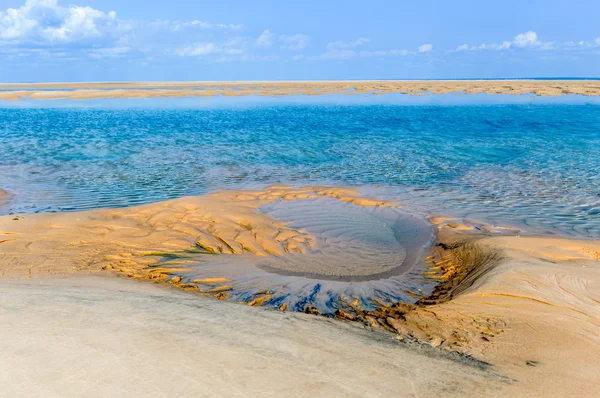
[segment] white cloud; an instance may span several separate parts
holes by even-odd
[[[433,48],[432,44],[424,44],[418,47],[418,52],[420,53],[424,53],[431,52]]]
[[[599,37],[595,39],[595,44],[599,46],[600,46],[600,37]]]
[[[175,54],[182,56],[204,56],[218,52],[217,51],[217,47],[215,43],[198,43],[176,50]]]
[[[188,21],[184,22],[178,21],[161,20],[157,20],[150,23],[148,25],[155,28],[161,28],[170,30],[174,32],[178,32],[187,29],[194,29],[209,30],[213,29],[230,30],[239,30],[244,28],[244,25],[240,24],[214,24],[203,21],[197,20]]]
[[[209,22],[199,21],[195,19],[195,20],[187,22],[182,23],[181,26],[186,27],[191,27],[203,29],[211,29],[213,26],[213,24],[207,23]]]
[[[387,56],[402,56],[413,55],[416,53],[407,50],[403,50],[393,49],[394,50],[376,51],[362,51],[357,54],[362,57]]]
[[[336,49],[353,48],[361,46],[370,42],[370,40],[366,38],[362,37],[361,37],[356,40],[351,42],[349,42],[337,41],[328,43],[327,45],[327,49]]]
[[[257,38],[256,43],[257,46],[262,47],[270,47],[275,37],[274,33],[267,29],[263,31],[261,35]]]
[[[516,35],[513,41],[513,44],[518,47],[539,47],[542,43],[538,40],[538,36],[536,32],[532,31],[527,31],[527,32]]]
[[[466,44],[461,45],[456,48],[456,51],[465,51],[488,50],[502,50],[509,49],[512,45],[512,43],[508,41],[504,41],[503,43],[499,44],[482,44],[478,46],[472,46],[470,47]]]
[[[309,40],[309,36],[302,34],[296,34],[294,35],[281,35],[279,38],[280,42],[286,43],[281,46],[282,49],[293,50],[301,50],[307,47]]]
[[[554,43],[550,42],[544,42],[540,41],[536,32],[532,31],[529,31],[515,35],[512,41],[504,41],[500,44],[495,43],[489,44],[481,44],[477,46],[470,46],[466,44],[462,44],[456,48],[456,51],[466,51],[489,50],[506,50],[512,48],[536,48],[546,50],[553,48]]]
[[[242,24],[216,24],[215,26],[220,29],[224,29],[239,30],[244,28],[244,25]]]
[[[351,58],[358,57],[364,58],[375,57],[400,56],[414,55],[417,53],[413,51],[395,49],[389,50],[367,51],[366,50],[360,51],[353,50],[347,47],[349,46],[339,48],[336,41],[336,45],[327,44],[327,52],[316,56],[307,56],[301,55],[291,58],[294,60],[301,60],[305,59],[310,60],[347,60]]]
[[[320,60],[329,59],[343,60],[350,59],[358,54],[353,50],[345,49],[337,49],[333,48],[335,49],[330,49],[326,52],[318,56],[314,57],[309,57],[309,59],[322,59]]]
[[[66,7],[60,6],[56,0],[28,0],[18,9],[10,8],[0,12],[0,41],[13,44],[32,43],[44,43],[48,44],[68,42],[87,39],[96,39],[107,36],[111,36],[117,32],[128,28],[127,24],[122,23],[118,20],[115,11],[104,12],[87,6],[72,6]]]

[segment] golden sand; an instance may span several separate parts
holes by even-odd
[[[85,273],[112,270],[135,278],[169,279],[171,274],[186,272],[184,259],[177,268],[152,268],[165,255],[194,251],[210,254],[252,254],[257,256],[280,255],[287,253],[304,253],[315,244],[314,238],[305,232],[288,227],[286,223],[271,219],[268,215],[257,213],[260,207],[277,200],[292,200],[314,198],[331,198],[364,206],[394,206],[394,204],[361,197],[356,190],[344,188],[320,187],[295,188],[284,186],[274,186],[258,191],[224,191],[199,197],[190,197],[123,209],[103,209],[73,213],[32,214],[0,217],[0,277],[24,277],[58,275],[79,272]]]
[[[335,94],[349,95],[399,93],[413,95],[444,94],[449,93],[472,94],[532,94],[540,96],[560,96],[570,94],[589,96],[600,96],[600,81],[572,80],[541,81],[537,80],[516,80],[404,81],[397,81],[303,81],[261,82],[166,82],[114,83],[43,83],[21,84],[0,84],[0,99],[14,101],[24,99],[75,99],[134,98],[186,97],[237,96],[255,95],[260,96],[314,95]]]

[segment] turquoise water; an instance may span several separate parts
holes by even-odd
[[[589,238],[600,238],[600,106],[597,100],[562,99],[543,101],[528,97],[487,99],[476,96],[470,99],[438,100],[414,98],[369,100],[355,95],[350,99],[258,99],[254,100],[212,99],[157,101],[145,100],[0,104],[0,187],[15,193],[12,203],[0,208],[0,214],[84,210],[95,208],[128,206],[225,189],[261,187],[272,183],[349,185],[361,187],[365,192],[401,201],[405,208],[420,214],[435,213],[467,217],[491,223],[513,225],[534,233],[548,233]]]

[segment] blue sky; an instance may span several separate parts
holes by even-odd
[[[310,0],[298,1],[254,0],[186,1],[128,0],[0,0],[0,82],[25,81],[226,80],[327,79],[379,79],[501,77],[600,77],[600,3],[596,0],[529,0],[477,1],[473,0],[367,1]]]

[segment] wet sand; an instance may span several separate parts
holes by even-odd
[[[330,199],[363,207],[397,207],[395,203],[361,197],[356,189],[333,187],[307,187],[271,186],[263,190],[223,191],[203,196],[189,197],[134,207],[115,209],[101,209],[83,212],[10,215],[0,217],[0,277],[21,277],[61,275],[84,272],[89,273],[110,270],[135,278],[166,279],[174,272],[184,272],[186,259],[179,259],[168,268],[150,268],[161,263],[166,257],[189,254],[210,255],[248,255],[262,257],[301,254],[318,247],[314,237],[304,230],[290,227],[288,223],[271,218],[268,214],[258,212],[260,208],[276,201]]]
[[[281,392],[285,385],[298,395],[349,395],[340,385],[356,391],[356,377],[366,377],[355,365],[368,363],[378,381],[376,387],[365,381],[374,396],[403,394],[419,396],[448,395],[594,396],[600,385],[600,242],[531,236],[510,228],[436,216],[429,218],[437,233],[437,244],[432,248],[422,280],[439,281],[435,292],[415,298],[416,303],[382,303],[376,308],[365,308],[360,301],[351,301],[336,317],[356,321],[347,326],[322,318],[252,308],[188,294],[174,288],[202,292],[204,286],[227,286],[229,279],[212,277],[189,284],[172,275],[186,272],[185,258],[180,264],[159,265],[164,255],[195,247],[205,256],[236,259],[246,255],[267,259],[274,256],[307,255],[319,247],[315,231],[302,230],[258,210],[271,203],[308,200],[336,200],[353,206],[394,210],[397,204],[363,198],[352,189],[320,187],[271,187],[261,191],[230,191],[130,208],[83,212],[0,217],[0,276],[16,280],[2,282],[4,317],[2,345],[12,342],[7,349],[13,362],[3,362],[4,368],[23,377],[44,358],[54,358],[53,351],[70,344],[82,344],[81,330],[64,324],[71,318],[80,325],[91,324],[88,338],[112,337],[109,341],[132,341],[126,348],[93,342],[71,355],[85,358],[106,355],[112,361],[124,354],[129,361],[167,356],[153,347],[172,333],[191,333],[195,340],[180,335],[163,350],[176,357],[168,364],[208,370],[206,351],[211,364],[217,367],[215,388],[231,388],[222,378],[244,381],[241,386]],[[148,295],[128,294],[124,302],[107,283],[124,283],[117,290],[158,288],[135,281],[95,282],[68,282],[69,289],[58,287],[49,276],[85,273],[114,274],[157,281],[171,289]],[[326,356],[318,367],[294,359],[295,365],[285,363],[287,337],[313,351],[304,358]],[[449,353],[460,353],[490,364],[491,374],[475,369],[464,373],[463,365],[444,360]],[[431,347],[408,359],[394,347],[375,348],[392,330],[405,347]],[[223,361],[231,351],[254,358],[261,354],[260,366],[246,367]],[[287,382],[296,364],[311,374],[317,385],[298,384],[302,378]],[[44,322],[53,326],[49,330],[73,333],[64,338],[55,333],[56,344],[46,345]],[[40,379],[40,388],[65,388],[63,378]],[[170,329],[149,341],[144,333],[156,332],[147,319]],[[34,336],[30,340],[7,325],[20,324]],[[26,351],[33,358],[26,366],[12,363]],[[266,293],[247,304],[262,305],[272,298]],[[201,331],[209,325],[214,336],[206,344]],[[368,348],[354,348],[357,338],[370,342]],[[245,351],[228,342],[241,336]],[[175,299],[155,299],[162,294],[184,294]],[[97,366],[108,375],[114,370],[104,362]],[[226,289],[205,291],[221,299]],[[199,309],[215,308],[209,315],[200,315]],[[256,379],[257,368],[270,377]],[[169,376],[155,367],[149,373]],[[367,333],[356,328],[358,324],[373,330]],[[321,333],[319,324],[334,328]],[[322,371],[325,366],[336,368],[334,373]],[[343,338],[339,338],[339,328],[347,328]],[[182,388],[179,383],[170,383],[169,388]],[[182,309],[182,300],[194,309]],[[166,318],[149,314],[157,310]],[[22,279],[43,276],[47,279]]]
[[[399,93],[413,95],[422,95],[456,93],[461,94],[531,94],[539,96],[559,96],[572,94],[587,96],[600,96],[600,81],[586,80],[470,80],[399,81],[313,81],[249,82],[136,82],[108,83],[40,83],[0,84],[0,100],[18,101],[24,99],[70,99],[74,100],[116,98],[206,97],[217,96],[245,96],[250,95],[267,96],[345,94],[346,95]]]

